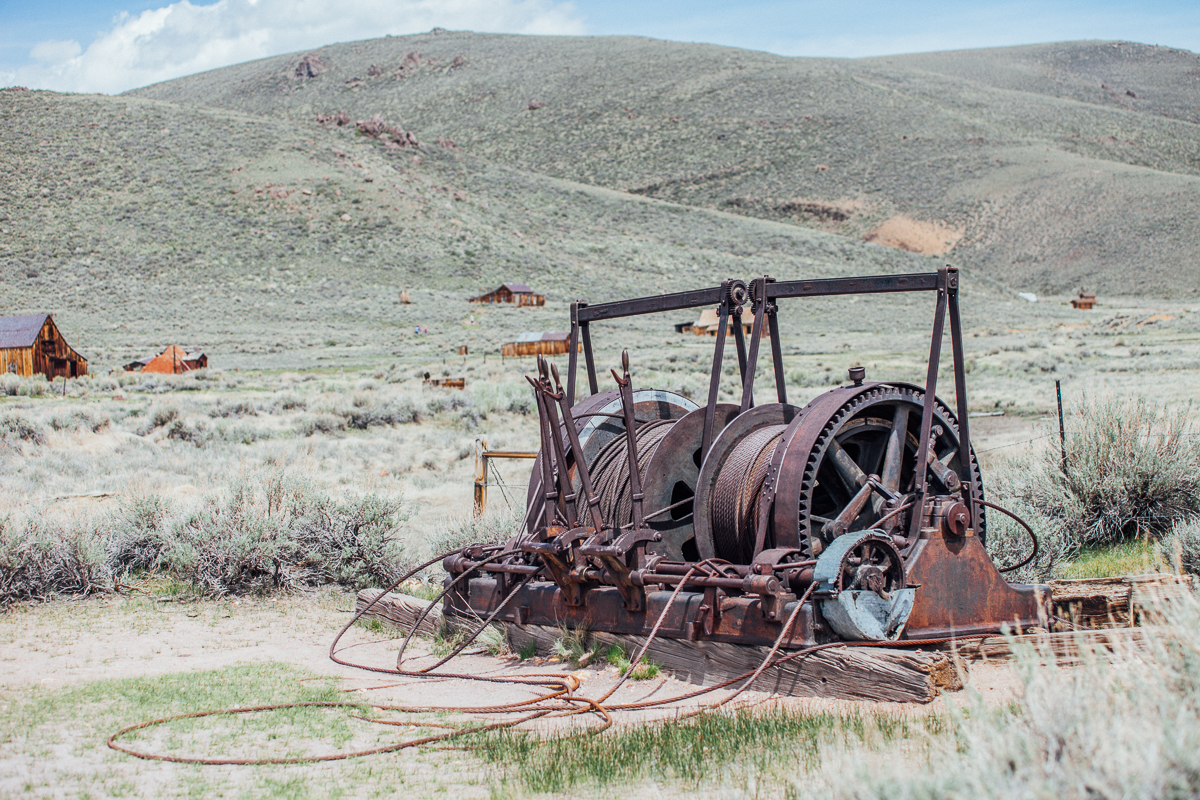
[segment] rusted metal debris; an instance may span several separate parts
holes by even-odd
[[[800,648],[836,641],[923,642],[1045,625],[1051,613],[1048,587],[1007,583],[987,552],[983,488],[969,433],[957,271],[948,267],[932,273],[804,281],[730,280],[717,287],[597,305],[572,303],[566,380],[541,356],[537,378],[532,378],[542,441],[529,484],[525,523],[505,545],[473,545],[447,557],[446,614],[532,625],[584,626],[593,631],[645,637],[658,624],[657,637]],[[848,382],[800,408],[787,402],[777,315],[779,300],[821,296],[926,291],[936,296],[926,385],[867,381],[863,368],[851,368]],[[635,386],[627,355],[611,389],[600,390],[589,323],[645,314],[716,306],[718,317],[707,404],[701,406],[672,392]],[[737,405],[716,402],[727,333],[734,335],[743,391]],[[956,411],[935,398],[944,326],[949,319]],[[763,343],[769,346],[776,387],[773,398],[754,397],[755,369]],[[590,395],[575,402],[580,351]],[[743,312],[753,322],[748,338],[741,323]]]

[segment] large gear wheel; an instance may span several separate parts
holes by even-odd
[[[892,510],[880,493],[873,493],[857,514],[851,514],[845,530],[833,525],[862,487],[865,476],[876,475],[887,490],[901,495],[913,490],[924,393],[919,387],[896,383],[841,387],[823,395],[808,405],[791,433],[785,453],[779,455],[779,485],[773,511],[775,546],[797,547],[811,557],[817,555],[839,534],[873,527]],[[935,399],[928,487],[934,494],[950,494],[958,491],[962,467],[957,420],[945,405]],[[982,499],[982,481],[973,451],[969,456],[974,497]],[[982,508],[974,526],[982,541],[986,531]]]

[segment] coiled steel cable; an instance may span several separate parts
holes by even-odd
[[[603,446],[590,467],[594,490],[599,498],[601,516],[606,526],[617,528],[626,527],[632,519],[632,494],[630,486],[629,459],[626,435],[622,434]],[[652,420],[638,426],[634,433],[637,446],[639,472],[644,481],[648,466],[658,446],[673,427],[675,420]]]
[[[743,437],[723,463],[714,486],[710,507],[710,520],[714,544],[719,557],[739,563],[748,563],[752,559],[759,505],[764,481],[775,450],[786,429],[786,425],[771,425],[752,431]]]

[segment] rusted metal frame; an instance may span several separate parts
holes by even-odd
[[[710,384],[705,415],[702,440],[701,461],[706,456],[712,444],[714,435],[716,405],[718,400],[726,337],[731,301],[729,287],[731,282],[727,281],[722,284],[722,298],[720,304],[718,326],[710,379]]]
[[[778,281],[768,284],[765,295],[769,299],[790,298],[897,292],[930,291],[941,289],[942,284],[940,272],[914,273],[900,275],[785,281]]]
[[[919,501],[914,507],[910,529],[910,537],[914,542],[919,536],[925,507],[928,497],[928,479],[926,473],[928,461],[928,441],[931,433],[937,381],[947,304],[948,268],[941,268],[937,274],[938,280],[937,297],[928,364],[920,432],[918,439],[916,471],[914,477],[914,491],[919,497]]]
[[[726,295],[725,287],[727,280],[722,286],[620,301],[601,303],[579,308],[579,321],[583,326],[592,321],[607,320],[658,312],[683,310],[720,303]]]
[[[583,344],[585,360],[588,377],[590,394],[594,395],[599,393],[598,381],[592,344],[590,334],[589,322],[584,321],[580,321],[580,333]]]
[[[576,373],[577,374],[580,331],[579,318],[579,309],[582,301],[571,302],[570,309],[570,331],[567,388],[566,397],[569,405],[574,405],[575,401]],[[586,306],[586,302],[581,304]]]
[[[744,413],[753,406],[753,389],[762,331],[765,301],[764,289],[767,278],[765,276],[754,281],[752,285],[751,300],[751,309],[753,324],[749,351],[742,372],[743,381],[740,413]]]
[[[971,458],[972,453],[969,429],[969,414],[966,387],[964,346],[958,294],[959,286],[959,275],[957,269],[948,267],[947,297],[950,323],[957,412],[959,429],[959,439],[958,443],[962,473],[960,477],[960,488],[970,510],[972,526],[976,525],[977,511],[972,483]]]

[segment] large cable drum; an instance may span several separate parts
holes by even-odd
[[[864,492],[856,504],[854,500],[872,475],[891,493],[901,495],[913,491],[924,397],[921,388],[906,384],[863,384],[826,391],[802,409],[774,403],[751,409],[728,424],[714,442],[698,478],[694,529],[699,556],[746,564],[762,549],[791,548],[813,558],[842,532],[871,529],[882,520],[888,528],[898,528],[902,518],[880,492]],[[932,493],[945,494],[957,492],[964,454],[960,453],[957,420],[942,402],[935,401],[930,440],[929,483]],[[982,487],[974,452],[968,454],[974,496],[982,499]],[[974,526],[981,537],[986,534],[982,508]]]

